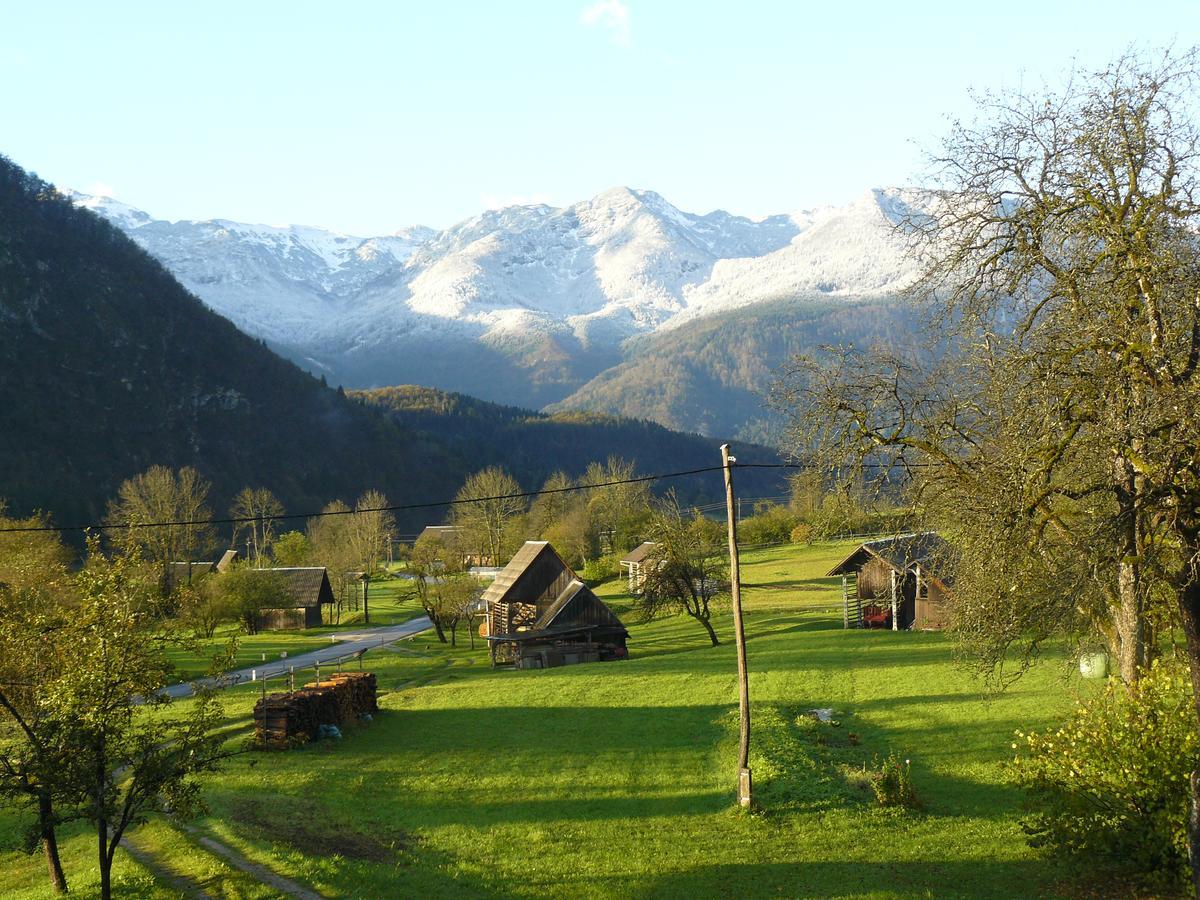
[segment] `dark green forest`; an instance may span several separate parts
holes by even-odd
[[[590,461],[616,454],[636,461],[642,471],[677,470],[717,462],[716,442],[638,422],[592,417],[548,417],[434,393],[424,403],[386,401],[413,389],[349,397],[305,373],[204,306],[134,242],[91,212],[76,208],[52,186],[0,156],[0,494],[14,514],[45,510],[59,526],[99,520],[121,481],[154,465],[193,466],[213,483],[212,508],[222,511],[236,492],[247,485],[268,487],[291,513],[313,511],[335,498],[351,500],[369,488],[383,491],[393,503],[421,503],[452,497],[469,473],[490,464],[506,466],[522,485],[533,489],[555,468],[577,475]],[[716,477],[679,488],[711,498],[720,496]],[[440,510],[400,517],[401,527],[410,528],[441,517]]]

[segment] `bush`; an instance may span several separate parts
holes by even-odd
[[[1102,862],[1153,883],[1183,884],[1189,876],[1186,834],[1190,774],[1200,763],[1200,750],[1187,673],[1177,664],[1155,664],[1134,688],[1113,679],[1096,698],[1078,704],[1070,720],[1059,730],[1043,735],[1017,733],[1028,753],[1014,762],[1017,779],[1027,790],[1029,816],[1022,823],[1031,844],[1067,856],[1084,858],[1090,867]]]
[[[593,560],[586,561],[580,573],[582,580],[588,584],[593,586],[613,578],[620,574],[620,567],[619,562],[621,555],[615,553],[599,557]]]
[[[760,544],[783,543],[788,541],[792,531],[797,525],[797,517],[784,506],[770,505],[757,508],[754,515],[741,520],[738,525],[739,542],[747,544]]]
[[[790,535],[790,541],[794,544],[811,544],[814,536],[812,526],[806,523],[800,523],[793,528]]]
[[[890,753],[871,780],[871,785],[880,806],[916,809],[920,806],[912,781],[910,761],[906,759],[902,761],[894,753]]]

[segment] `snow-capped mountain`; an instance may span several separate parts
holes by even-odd
[[[742,307],[790,298],[871,298],[891,295],[913,276],[893,234],[893,226],[911,211],[903,192],[874,190],[846,206],[752,220],[720,211],[699,215],[682,212],[655,192],[616,188],[569,207],[517,206],[483,213],[441,232],[418,226],[380,237],[356,237],[308,227],[247,225],[224,220],[166,222],[112,199],[73,194],[74,200],[116,223],[215,310],[309,368],[351,386],[413,381],[480,394],[490,399],[537,405],[561,399],[620,359],[626,338],[678,328],[689,322]]]

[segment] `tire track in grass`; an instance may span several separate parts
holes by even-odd
[[[204,890],[200,883],[188,876],[165,867],[152,853],[137,845],[126,836],[119,841],[119,846],[133,859],[150,873],[156,881],[169,887],[191,900],[216,900],[213,896]]]

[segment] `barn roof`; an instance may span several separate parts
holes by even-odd
[[[481,599],[489,603],[504,601],[520,579],[536,562],[546,554],[552,556],[558,571],[575,574],[547,541],[527,541],[483,593]]]
[[[211,561],[178,561],[168,563],[168,577],[171,585],[188,584],[202,576],[213,572],[216,567]]]
[[[620,560],[620,564],[636,564],[642,562],[657,545],[656,542],[650,542],[648,541],[641,544]]]
[[[539,618],[533,627],[534,632],[554,627],[581,626],[587,625],[625,629],[617,616],[580,579],[573,579]]]
[[[334,603],[335,599],[324,567],[288,567],[261,570],[273,573],[280,577],[285,587],[294,599],[296,607],[311,607],[326,603]]]
[[[935,569],[938,558],[943,554],[948,544],[935,532],[927,531],[907,534],[864,542],[826,574],[832,576],[857,572],[872,558],[879,559],[899,573],[903,573],[918,565],[927,567],[933,562]]]
[[[418,539],[427,537],[436,538],[443,541],[458,533],[461,529],[457,526],[447,525],[429,525],[424,528],[418,537]]]

